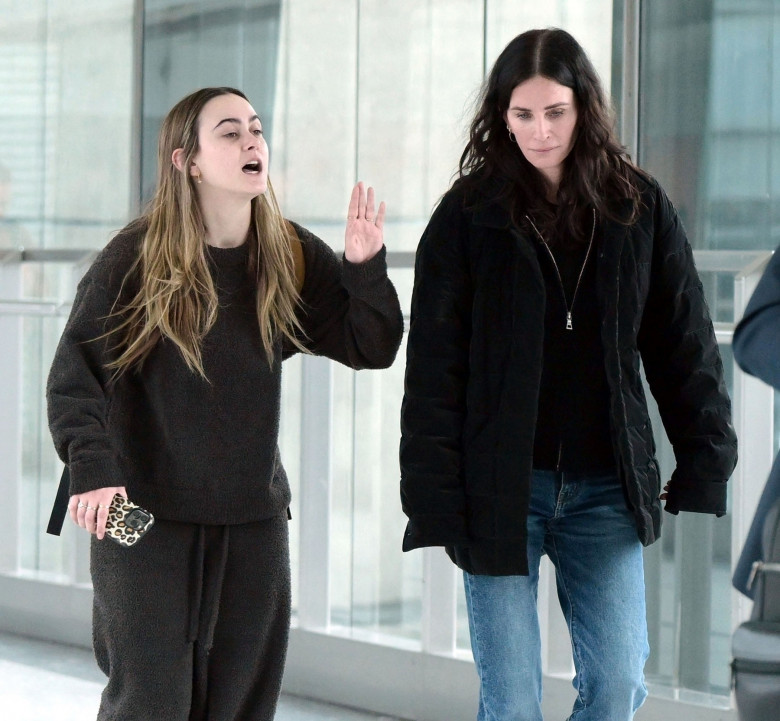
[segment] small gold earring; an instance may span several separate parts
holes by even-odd
[[[195,176],[197,185],[202,183],[202,180],[200,172],[198,171],[197,175]]]
[[[514,143],[516,142],[516,139],[509,125],[507,123],[507,129],[509,137],[511,142]]]

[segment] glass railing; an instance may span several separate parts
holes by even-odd
[[[357,373],[321,358],[296,356],[285,364],[280,445],[294,494],[291,529],[296,629],[365,641],[375,645],[462,659],[470,657],[460,574],[438,547],[404,555],[399,548],[405,523],[398,497],[398,413],[403,390],[404,347],[391,369]],[[770,255],[766,252],[734,254],[696,253],[702,279],[714,299],[711,304],[734,403],[735,421],[742,444],[741,460],[730,485],[729,516],[719,519],[691,514],[665,518],[663,539],[646,551],[648,613],[652,649],[646,672],[654,694],[727,706],[730,629],[750,610],[730,587],[731,567],[746,532],[775,447],[775,397],[772,390],[734,367],[729,346],[734,326]],[[89,583],[86,540],[68,523],[60,540],[44,534],[61,467],[54,453],[46,425],[44,387],[52,355],[69,309],[76,281],[94,255],[94,251],[40,251],[28,253],[4,252],[0,266],[0,333],[4,343],[0,364],[2,483],[7,498],[0,508],[1,573],[77,586]],[[550,677],[570,675],[572,667],[567,635],[557,602],[552,571],[546,563],[540,581],[540,615],[543,625],[545,673]],[[411,279],[411,254],[390,254],[391,275],[401,286]],[[655,417],[661,468],[670,474],[674,457]]]
[[[300,584],[307,585],[313,577],[320,580],[320,594],[299,607],[299,627],[406,645],[410,641],[422,652],[468,657],[469,645],[460,575],[439,548],[401,555],[399,548],[405,521],[398,506],[398,406],[402,395],[403,349],[394,367],[381,373],[359,374],[313,359],[303,359],[303,387],[316,387],[320,404],[313,432],[327,434],[326,448],[310,451],[320,460],[318,481],[309,488],[306,474],[299,493],[302,504],[312,509],[331,508],[327,520],[315,510],[312,517],[301,516],[308,527],[300,549]],[[730,346],[735,324],[770,255],[762,251],[750,253],[695,253],[702,281],[713,299],[710,303],[741,439],[751,437],[730,485],[729,514],[721,519],[698,514],[664,515],[663,539],[646,550],[647,601],[652,652],[646,672],[654,694],[723,707],[729,704],[729,648],[731,629],[747,613],[743,600],[730,588],[731,565],[740,549],[774,450],[775,397],[772,390],[741,373],[734,365]],[[565,625],[558,607],[553,570],[546,563],[539,586],[546,674],[556,676],[571,674],[573,668]],[[651,409],[662,471],[669,478],[675,462],[656,408]],[[318,446],[304,437],[302,449]]]

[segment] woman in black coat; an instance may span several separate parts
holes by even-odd
[[[478,720],[541,720],[541,659],[536,600],[540,557],[545,552],[555,564],[560,602],[569,625],[576,670],[573,720],[630,719],[645,698],[643,667],[648,653],[641,547],[658,539],[662,499],[670,512],[726,513],[726,483],[736,462],[736,443],[716,338],[685,233],[672,204],[655,181],[632,164],[613,134],[610,115],[598,77],[579,44],[566,32],[554,29],[526,31],[505,48],[488,77],[456,180],[435,211],[418,247],[402,415],[401,490],[403,508],[409,519],[402,547],[442,546],[463,571],[473,652],[481,683]],[[639,366],[643,367],[675,451],[677,468],[663,490]]]

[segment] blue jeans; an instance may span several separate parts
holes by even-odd
[[[614,475],[584,477],[549,471],[534,471],[528,520],[528,542],[529,576],[493,576],[464,574],[472,649],[480,681],[479,721],[542,721],[542,681],[540,632],[537,611],[537,597],[540,557],[545,552],[555,566],[558,596],[570,633],[576,673],[573,683],[577,694],[569,721],[629,721],[647,696],[643,671],[649,651],[646,622],[643,556],[632,514],[627,509],[621,484]]]

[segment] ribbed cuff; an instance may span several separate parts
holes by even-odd
[[[665,504],[665,511],[676,515],[681,511],[713,514],[719,517],[725,515],[727,511],[727,486],[725,482],[698,481],[692,482],[685,482],[673,477]]]
[[[124,484],[119,467],[112,455],[107,454],[91,458],[87,460],[73,460],[69,461],[70,481],[70,495],[80,494],[106,487],[123,486]]]
[[[402,550],[407,551],[422,547],[455,545],[462,546],[468,545],[469,539],[466,527],[466,520],[464,516],[459,514],[428,514],[430,515],[413,516],[407,525],[403,540]]]
[[[374,284],[387,276],[386,246],[384,246],[370,259],[361,263],[353,263],[347,260],[345,256],[342,257],[342,283],[351,295],[359,297],[366,294],[365,289],[371,289]]]

